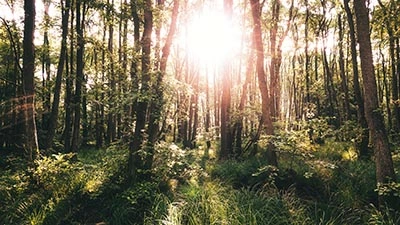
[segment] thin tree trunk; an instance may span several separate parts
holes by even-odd
[[[345,113],[344,120],[349,120],[351,115],[350,108],[350,100],[348,88],[347,79],[345,69],[344,56],[343,43],[344,42],[340,41],[338,42],[339,48],[339,66],[340,72],[339,70],[341,81],[341,88],[344,95],[344,103],[343,101],[344,107],[344,111]],[[341,15],[338,15],[339,36],[339,40],[344,40],[343,27],[342,19]]]
[[[106,20],[108,25],[108,43],[107,47],[109,59],[108,77],[110,83],[108,95],[109,97],[109,109],[107,117],[107,143],[113,142],[116,136],[116,118],[114,110],[116,106],[115,101],[116,103],[115,95],[116,97],[116,83],[115,79],[114,58],[114,15],[113,10],[111,7],[106,11],[107,16]],[[114,0],[111,1],[111,6],[114,6]],[[107,3],[110,4],[110,1],[108,0]]]
[[[76,61],[76,77],[75,84],[74,107],[74,120],[72,137],[71,148],[71,152],[77,152],[80,145],[81,116],[82,98],[82,90],[84,83],[84,76],[83,71],[84,63],[83,65],[84,47],[84,39],[83,35],[85,15],[85,3],[81,4],[81,1],[78,0],[76,3],[76,26],[77,38]]]
[[[148,96],[149,94],[150,72],[151,62],[150,58],[151,54],[151,41],[153,25],[152,0],[146,0],[144,4],[144,27],[142,39],[142,70],[141,85],[140,94],[141,96],[137,102],[136,111],[136,121],[134,134],[133,139],[130,143],[129,148],[128,175],[130,182],[134,183],[143,177],[142,176],[145,171],[141,171],[144,165],[144,162],[140,153],[139,150],[143,147],[142,144],[144,140],[144,130],[146,122],[147,109],[149,104]]]
[[[65,0],[65,6],[62,0],[61,0],[62,22],[62,35],[61,46],[58,65],[54,90],[54,94],[50,117],[48,126],[48,130],[47,139],[43,148],[48,149],[52,147],[53,141],[55,134],[57,124],[59,109],[60,98],[61,92],[62,76],[64,69],[66,59],[67,45],[68,26],[69,20],[70,0]]]
[[[163,89],[161,88],[163,84],[163,80],[166,73],[167,63],[168,58],[170,54],[170,50],[175,32],[176,32],[177,23],[179,7],[179,0],[174,0],[174,4],[172,14],[172,18],[167,37],[166,41],[162,49],[162,54],[160,59],[159,70],[157,81],[153,89],[155,91],[156,97],[152,101],[150,105],[151,112],[150,115],[148,133],[149,140],[148,145],[149,143],[148,153],[145,164],[145,169],[150,169],[152,168],[154,152],[154,145],[160,136],[159,132],[160,122],[162,110],[164,99]],[[162,4],[165,2],[161,2]]]
[[[42,117],[42,121],[44,129],[48,129],[47,124],[48,126],[49,114],[51,109],[50,100],[51,102],[50,79],[51,81],[50,67],[51,63],[50,58],[50,50],[49,35],[48,31],[50,26],[50,22],[49,9],[51,2],[49,1],[43,1],[44,7],[44,28],[43,41],[41,58],[42,68],[42,91],[43,109],[44,111]]]
[[[231,101],[232,69],[231,61],[228,57],[224,59],[222,82],[221,108],[221,129],[220,150],[218,158],[221,160],[227,159],[233,155],[232,142],[232,138],[231,117]],[[233,7],[233,0],[224,0],[224,11],[229,21],[232,19]]]
[[[378,100],[381,104],[385,96],[386,101],[384,102],[386,102],[385,107],[386,105],[388,128],[390,131],[393,126],[392,125],[392,118],[390,98],[390,93],[389,82],[387,77],[386,64],[386,59],[384,54],[383,54],[381,46],[380,45],[379,50],[381,56],[382,70],[383,81],[381,83],[383,84],[378,84]],[[378,72],[377,77],[379,77],[379,71]]]
[[[253,22],[253,36],[255,44],[255,49],[257,53],[256,64],[256,69],[259,87],[261,93],[262,107],[262,113],[261,118],[260,125],[268,136],[273,136],[274,132],[270,110],[269,108],[271,99],[270,98],[264,68],[264,50],[262,38],[261,23],[261,6],[259,0],[250,0]],[[275,150],[273,144],[269,142],[267,149],[267,159],[269,164],[275,166],[278,164]]]
[[[246,77],[244,82],[242,86],[242,95],[241,95],[239,104],[238,109],[238,118],[236,119],[235,126],[235,149],[234,153],[236,158],[240,157],[243,153],[242,144],[243,122],[244,112],[245,107],[246,99],[248,96],[248,88],[250,84],[251,80],[251,76],[254,72],[254,51],[253,49],[250,53],[248,60],[246,71]],[[254,42],[252,42],[252,45],[254,45]]]
[[[279,58],[281,54],[277,53],[281,50],[277,48],[277,40],[278,24],[280,15],[280,11],[281,5],[280,0],[274,0],[272,3],[272,25],[270,29],[270,50],[271,60],[269,68],[270,76],[270,100],[271,104],[270,107],[271,115],[273,120],[278,120],[280,113],[280,80],[279,75],[280,59]]]

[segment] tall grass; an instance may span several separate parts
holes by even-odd
[[[162,217],[157,220],[158,224],[173,225],[205,225],[210,224],[249,225],[265,225],[272,224],[276,225],[291,224],[310,224],[311,220],[306,214],[306,207],[291,191],[279,192],[278,190],[269,188],[256,191],[248,189],[244,189],[236,190],[219,181],[205,182],[202,186],[193,185],[189,185],[182,187],[176,200],[168,204],[168,209]]]

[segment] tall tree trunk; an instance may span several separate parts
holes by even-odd
[[[378,185],[381,184],[386,184],[391,181],[395,180],[395,176],[388,138],[384,124],[384,120],[378,103],[377,92],[376,79],[374,74],[373,61],[370,36],[369,17],[368,11],[365,0],[355,0],[354,5],[357,27],[357,35],[359,43],[359,48],[360,54],[362,75],[363,75],[365,115],[370,129],[371,140],[374,148],[374,152],[376,168],[376,177]],[[380,196],[380,206],[387,200]]]
[[[170,50],[177,25],[178,14],[179,8],[179,0],[174,0],[174,4],[172,14],[172,18],[171,22],[165,43],[162,49],[159,67],[159,71],[156,83],[153,87],[156,97],[152,99],[150,106],[151,111],[150,115],[148,133],[149,143],[148,153],[145,164],[145,169],[150,169],[152,168],[154,152],[154,145],[160,136],[159,131],[160,123],[162,108],[164,104],[164,98],[162,84],[163,86],[163,80],[166,73],[167,61],[170,54]]]
[[[49,115],[51,108],[50,102],[51,100],[51,93],[50,89],[51,87],[50,83],[51,79],[50,68],[51,63],[50,58],[50,53],[49,32],[50,22],[49,9],[51,2],[49,1],[43,1],[44,7],[44,16],[43,18],[44,22],[44,26],[43,41],[41,58],[42,68],[42,89],[43,111],[42,120],[43,126],[42,126],[45,130],[48,129],[47,124],[48,126]]]
[[[399,97],[399,80],[398,67],[396,71],[397,64],[396,55],[397,55],[396,50],[396,42],[395,44],[397,38],[395,34],[397,30],[394,24],[397,23],[393,21],[398,18],[395,17],[396,13],[392,8],[396,5],[389,2],[389,8],[383,4],[381,0],[378,0],[378,2],[383,11],[387,16],[384,17],[385,26],[389,37],[389,49],[391,72],[392,83],[391,91],[392,95],[390,100],[388,99],[393,105],[393,110],[390,114],[388,111],[389,125],[389,130],[393,129],[393,133],[398,133],[400,129],[400,108],[398,103]]]
[[[94,106],[95,122],[94,126],[95,132],[95,144],[98,149],[102,147],[103,145],[103,116],[102,109],[103,105],[101,97],[102,93],[98,93],[101,91],[95,91],[94,94],[95,101]],[[102,79],[103,79],[103,75],[102,66],[99,66],[99,64],[103,65],[103,59],[99,60],[98,54],[98,49],[94,49],[93,56],[94,65],[95,69],[95,74],[100,74],[100,83],[98,80],[99,78],[96,77],[95,86],[96,84],[96,89],[100,89],[101,88],[103,84]]]
[[[242,91],[238,108],[238,114],[237,118],[235,122],[235,147],[234,145],[235,150],[234,153],[236,158],[240,157],[243,153],[242,145],[243,121],[246,99],[248,96],[248,88],[250,84],[251,80],[251,76],[254,72],[254,50],[252,49],[248,58],[247,66],[246,71],[246,77],[244,82],[242,86]],[[253,47],[254,49],[254,42],[252,42]]]
[[[144,177],[141,177],[145,171],[142,171],[144,164],[142,157],[139,150],[143,147],[142,144],[144,140],[144,130],[146,122],[147,109],[149,104],[149,98],[150,72],[151,62],[150,58],[151,54],[151,41],[153,26],[152,0],[146,0],[144,4],[144,26],[142,40],[142,72],[141,83],[140,96],[137,102],[136,109],[136,121],[134,134],[133,139],[130,143],[129,148],[128,175],[130,182],[134,183]]]
[[[59,62],[58,62],[56,78],[54,90],[54,94],[50,117],[48,127],[48,131],[46,143],[44,144],[44,148],[47,149],[52,147],[54,137],[57,125],[58,116],[59,110],[60,96],[61,92],[62,76],[66,59],[67,43],[68,27],[70,4],[71,4],[70,0],[65,0],[65,6],[62,0],[61,0],[62,22],[62,34],[61,47],[59,57]]]
[[[308,0],[305,0],[306,13],[304,33],[305,43],[305,69],[306,95],[306,101],[307,103],[311,103],[310,90],[310,66],[310,57],[308,53],[309,43],[308,31],[310,14],[309,9]]]
[[[231,117],[231,102],[232,68],[231,61],[227,56],[224,60],[222,79],[222,84],[221,107],[221,129],[220,150],[218,158],[221,160],[227,159],[233,155],[232,142],[232,138]],[[232,18],[233,8],[233,0],[224,0],[224,11],[229,21],[229,23]]]
[[[396,56],[394,59],[394,60],[396,63],[396,79],[397,83],[396,84],[398,90],[400,87],[400,40],[398,36],[397,36],[395,40],[396,46]],[[394,117],[395,121],[393,122],[394,124],[395,132],[398,133],[400,129],[400,106],[399,95],[398,93],[397,99],[393,99],[394,103],[394,113],[395,113]],[[395,30],[398,30],[398,27],[396,26]],[[397,135],[397,140],[399,140],[399,138]],[[395,80],[391,81],[394,82],[394,81]]]
[[[73,74],[75,74],[75,66],[74,68],[75,56],[74,52],[75,50],[75,36],[74,32],[70,32],[70,41],[69,58],[66,62],[66,90],[64,108],[65,106],[65,120],[64,135],[63,133],[64,139],[64,146],[65,152],[71,152],[71,142],[73,122],[74,115],[73,106]],[[71,0],[71,4],[70,13],[71,13],[70,28],[69,30],[74,30],[74,20],[75,16],[74,11],[75,4],[73,0]]]
[[[381,45],[379,47],[379,51],[381,58],[381,65],[382,69],[381,74],[382,72],[383,79],[380,83],[378,79],[378,101],[382,104],[384,98],[386,99],[385,104],[387,115],[387,119],[389,132],[393,128],[392,121],[392,114],[390,96],[390,92],[391,92],[389,87],[390,85],[388,80],[388,76],[386,68],[386,58]],[[377,73],[377,77],[380,77],[380,72],[378,69]],[[381,32],[381,38],[383,34]]]
[[[24,23],[23,54],[23,99],[21,107],[24,118],[24,132],[23,145],[26,152],[30,161],[33,162],[33,161],[39,153],[37,135],[36,125],[35,120],[35,106],[34,102],[35,90],[34,80],[35,62],[35,57],[34,53],[35,49],[34,44],[35,18],[35,0],[24,0],[24,10],[25,14]]]
[[[361,159],[369,158],[370,154],[369,141],[369,131],[367,123],[365,116],[364,103],[361,88],[359,81],[359,75],[358,64],[357,49],[355,33],[355,28],[354,24],[353,15],[349,6],[349,0],[344,0],[344,6],[346,13],[347,21],[349,26],[350,44],[351,52],[351,56],[353,75],[353,88],[356,102],[357,106],[357,116],[358,122],[362,129],[362,133],[360,139],[356,144],[356,149],[358,150],[360,158]]]
[[[205,89],[206,94],[205,113],[205,125],[204,123],[206,135],[206,144],[207,148],[205,152],[204,156],[208,158],[209,156],[209,150],[211,147],[211,139],[212,139],[210,131],[211,123],[210,101],[210,93],[208,74],[206,74],[206,80]],[[208,72],[209,71],[205,72],[208,73]]]
[[[109,99],[109,109],[107,117],[107,143],[111,143],[116,137],[116,115],[115,111],[116,103],[115,105],[116,100],[115,95],[116,97],[116,87],[114,57],[114,14],[113,10],[114,4],[114,0],[108,0],[107,3],[109,6],[106,13],[106,19],[108,26],[108,45],[107,43],[108,57],[109,61],[107,71],[109,82],[110,82],[108,95]]]
[[[84,64],[83,60],[84,52],[84,37],[83,35],[85,15],[85,3],[78,0],[76,3],[76,28],[77,38],[76,61],[76,75],[75,84],[74,107],[74,118],[72,138],[71,147],[71,152],[77,152],[80,145],[81,116],[82,98],[82,90],[84,83],[84,77],[83,70]]]
[[[340,41],[338,42],[339,48],[339,66],[340,72],[339,70],[341,81],[341,88],[344,95],[344,102],[343,100],[344,107],[345,117],[344,115],[344,120],[349,120],[351,115],[350,108],[350,100],[348,88],[346,73],[345,69],[344,54],[343,43],[344,42]],[[338,15],[339,36],[339,40],[344,40],[343,28],[343,24],[341,15]]]
[[[270,39],[269,37],[270,43],[270,50],[271,60],[269,68],[270,76],[270,89],[269,87],[270,95],[270,100],[271,104],[270,107],[271,115],[273,120],[278,120],[280,113],[280,81],[279,74],[280,64],[281,58],[280,60],[281,54],[277,53],[281,50],[277,48],[277,40],[278,24],[280,17],[280,11],[281,5],[280,0],[274,0],[272,3],[272,25],[270,29]]]
[[[259,87],[261,93],[262,107],[262,113],[260,123],[260,127],[263,127],[266,135],[270,136],[274,135],[274,130],[269,106],[271,101],[267,84],[264,68],[264,48],[262,39],[261,22],[261,6],[259,0],[250,0],[253,22],[253,36],[255,44],[255,51],[257,52],[256,65],[256,69]],[[270,141],[267,148],[267,157],[268,163],[274,166],[278,165],[276,153],[273,145]]]

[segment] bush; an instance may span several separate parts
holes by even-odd
[[[83,168],[81,164],[72,162],[72,158],[76,157],[76,154],[72,153],[64,154],[58,153],[60,154],[54,154],[50,157],[45,156],[35,161],[36,167],[33,173],[33,177],[41,188],[54,194],[55,195],[66,195],[77,184],[82,181],[82,172]]]
[[[156,197],[159,192],[157,184],[152,182],[146,182],[144,183],[139,183],[122,191],[121,193],[117,193],[113,198],[109,198],[104,206],[105,207],[104,212],[108,224],[120,225],[129,224],[142,224],[147,214],[151,214],[152,206]]]
[[[231,184],[234,188],[238,188],[251,186],[258,185],[262,185],[269,181],[269,175],[267,169],[267,162],[256,158],[253,158],[242,161],[228,160],[216,165],[211,171],[211,177],[223,180]]]

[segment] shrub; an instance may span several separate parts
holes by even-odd
[[[58,153],[60,154],[54,154],[50,157],[45,156],[35,161],[36,165],[33,174],[33,178],[36,180],[37,184],[45,190],[51,192],[56,196],[61,195],[66,195],[77,184],[82,181],[82,170],[83,168],[81,164],[72,162],[72,158],[77,156],[73,153],[64,154]]]
[[[231,184],[235,188],[251,186],[263,184],[267,181],[269,176],[267,167],[267,161],[264,162],[259,159],[255,158],[251,158],[243,161],[227,160],[221,163],[216,165],[211,171],[211,177],[223,180]]]

